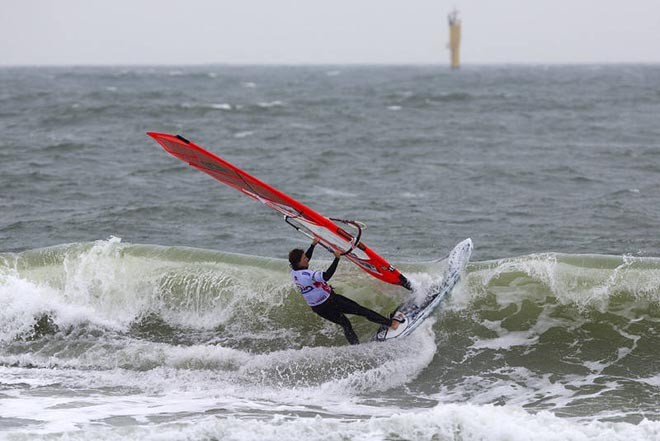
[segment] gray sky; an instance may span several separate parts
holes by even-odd
[[[252,64],[295,63],[398,63],[449,64],[447,13],[455,7],[459,9],[463,24],[462,63],[575,63],[660,62],[660,0],[425,0],[106,0],[0,0],[0,65],[135,64],[246,63]]]

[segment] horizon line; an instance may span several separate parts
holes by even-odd
[[[242,67],[442,67],[452,71],[450,63],[430,62],[339,62],[335,63],[307,62],[303,63],[289,62],[276,63],[266,62],[196,62],[172,63],[123,63],[32,63],[0,64],[0,68],[77,68],[100,67],[147,67],[151,68],[168,67],[194,67],[217,66]],[[500,66],[589,66],[642,65],[649,66],[660,65],[660,61],[567,61],[563,62],[553,61],[549,62],[533,61],[508,61],[506,62],[470,62],[461,64],[461,68]]]

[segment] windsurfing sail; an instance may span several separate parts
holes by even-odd
[[[339,250],[347,258],[372,276],[385,282],[410,288],[408,280],[395,268],[361,241],[361,236],[364,225],[359,222],[325,217],[317,212],[210,152],[178,135],[149,132],[147,134],[159,143],[167,152],[216,179],[232,187],[284,215],[285,221],[299,231],[312,238],[318,238],[323,246],[332,251]]]

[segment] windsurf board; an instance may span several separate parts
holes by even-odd
[[[451,292],[459,280],[461,274],[467,265],[473,249],[472,240],[468,238],[456,245],[449,254],[447,258],[447,268],[441,280],[430,288],[421,301],[418,298],[418,293],[412,293],[407,300],[402,303],[393,311],[392,316],[402,313],[406,320],[394,330],[387,326],[381,326],[372,340],[377,341],[384,341],[409,335],[438,307],[444,297]]]

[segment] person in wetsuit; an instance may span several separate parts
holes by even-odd
[[[342,327],[346,338],[350,344],[354,345],[360,343],[358,338],[345,314],[360,315],[373,322],[396,329],[406,319],[401,315],[387,318],[369,309],[362,306],[350,299],[336,293],[328,282],[335,272],[340,261],[341,251],[334,251],[335,258],[326,271],[315,271],[309,270],[308,266],[315,247],[320,239],[315,239],[307,250],[297,249],[290,250],[289,261],[292,269],[291,274],[293,280],[307,303],[316,314]]]

